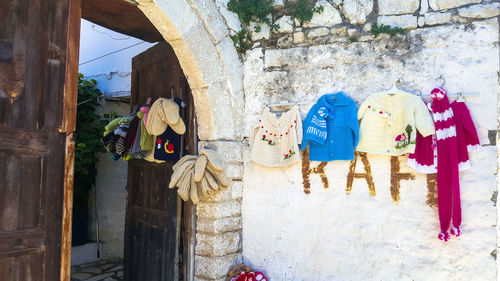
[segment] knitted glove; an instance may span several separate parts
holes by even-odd
[[[178,195],[186,202],[189,198],[195,205],[206,197],[214,194],[220,190],[227,188],[231,182],[225,173],[226,164],[221,158],[219,154],[214,151],[208,150],[201,150],[200,156],[188,155],[180,159],[173,167],[174,172],[173,173],[169,184],[169,188],[178,187]]]

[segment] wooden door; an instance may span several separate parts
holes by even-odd
[[[11,281],[42,281],[69,280],[73,167],[73,156],[74,146],[72,134],[75,128],[80,17],[80,1],[68,0],[3,0],[0,4],[0,280]]]
[[[160,164],[148,162],[144,160],[130,160],[128,167],[127,194],[127,204],[125,228],[125,281],[140,281],[151,280],[160,281],[183,280],[186,276],[183,267],[183,242],[181,238],[182,226],[182,216],[184,204],[175,190],[168,188],[174,162],[170,161]],[[132,106],[137,104],[142,105],[149,96],[155,101],[158,97],[169,98],[181,98],[186,105],[181,111],[181,115],[186,125],[187,129],[182,139],[182,155],[195,152],[194,113],[190,91],[188,84],[173,50],[167,43],[162,42],[133,58],[132,63],[132,79],[131,102]]]

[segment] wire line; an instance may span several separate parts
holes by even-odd
[[[93,59],[91,59],[87,61],[80,63],[79,66],[89,63],[102,58],[118,52],[125,50],[143,43],[145,43],[145,41],[142,41],[140,42],[127,47],[111,52],[100,56]]]

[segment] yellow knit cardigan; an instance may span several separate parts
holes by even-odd
[[[360,120],[360,139],[357,149],[358,151],[390,155],[401,155],[407,153],[414,153],[417,130],[424,137],[435,133],[434,123],[428,109],[420,97],[403,91],[398,91],[395,93],[381,92],[370,95],[362,104],[358,111],[358,118]]]

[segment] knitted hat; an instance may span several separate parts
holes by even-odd
[[[179,108],[178,104],[174,101],[163,98],[158,98],[153,104],[149,111],[147,119],[147,129],[150,135],[161,135],[166,129],[168,125],[178,134],[184,134],[186,129],[185,125],[182,119],[179,114]]]
[[[317,145],[322,145],[326,142],[327,136],[327,126],[326,119],[328,116],[328,109],[325,107],[320,107],[317,111],[312,117],[311,121],[306,129],[304,133],[304,137],[303,144],[308,142],[304,140],[308,140],[313,143]]]

